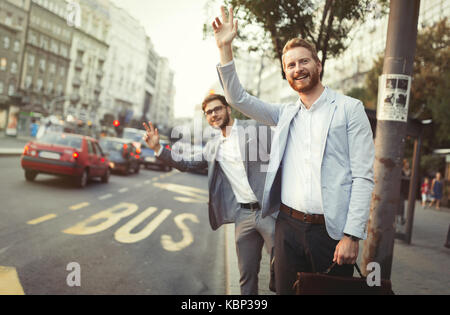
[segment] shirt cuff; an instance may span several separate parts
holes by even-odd
[[[157,151],[159,152],[155,152],[155,156],[158,157],[161,155],[163,148],[163,146],[161,145],[159,150]]]
[[[232,60],[225,64],[226,65],[222,65],[221,66],[220,61],[217,66],[218,68],[230,66],[230,65],[234,64],[234,59],[232,59]]]

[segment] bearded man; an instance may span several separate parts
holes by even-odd
[[[158,131],[153,126],[151,122],[144,124],[147,132],[144,138],[148,146],[155,151],[157,158],[171,166],[183,171],[187,171],[208,168],[209,203],[208,201],[210,223],[213,230],[218,229],[222,224],[235,223],[235,238],[237,255],[240,273],[240,287],[242,295],[258,295],[258,276],[262,254],[262,249],[265,243],[268,254],[272,255],[274,236],[275,221],[277,213],[262,218],[260,209],[271,142],[271,128],[263,126],[251,120],[236,120],[231,115],[231,108],[223,95],[213,94],[207,96],[201,105],[207,121],[210,126],[220,131],[219,135],[207,142],[204,151],[186,158],[186,156],[181,157],[160,145]]]

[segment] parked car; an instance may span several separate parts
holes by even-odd
[[[171,171],[172,167],[167,165],[161,161],[156,158],[155,153],[152,149],[149,148],[145,142],[146,141],[141,141],[141,150],[140,161],[142,165],[146,168],[150,168],[155,167],[162,170],[167,171]],[[170,150],[170,145],[168,141],[164,140],[160,140],[160,142],[161,146],[165,147]]]
[[[21,165],[25,172],[25,177],[27,181],[33,181],[39,173],[67,176],[73,177],[76,184],[80,187],[85,187],[89,178],[98,177],[106,184],[109,180],[110,174],[109,161],[95,138],[67,133],[62,133],[48,132],[38,139],[31,141],[24,147],[24,151],[21,157]]]
[[[140,170],[139,154],[140,152],[139,148],[134,144],[132,140],[112,137],[105,137],[101,139],[100,138],[99,143],[103,150],[108,153],[109,157],[111,170],[114,172],[121,172],[128,175],[132,171],[137,174]]]

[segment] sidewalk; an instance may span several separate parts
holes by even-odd
[[[22,153],[25,145],[34,138],[30,137],[17,137],[7,136],[4,132],[0,132],[0,155],[15,155],[20,156]]]
[[[391,279],[394,292],[399,295],[414,295],[433,294],[446,295],[450,294],[450,250],[444,247],[450,222],[450,209],[441,207],[439,211],[430,208],[422,209],[420,202],[416,203],[411,246],[400,240],[395,240]],[[227,294],[240,295],[239,278],[239,273],[234,238],[234,224],[229,224],[224,226],[227,245],[228,269]],[[269,289],[269,255],[263,250],[259,279],[259,295],[274,295]],[[361,241],[358,262],[360,264],[364,242]]]

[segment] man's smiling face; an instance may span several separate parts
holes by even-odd
[[[303,47],[296,47],[289,50],[284,54],[283,65],[287,80],[292,88],[299,93],[306,93],[314,88],[319,82],[319,76],[322,69],[321,63],[314,61],[310,51]]]

